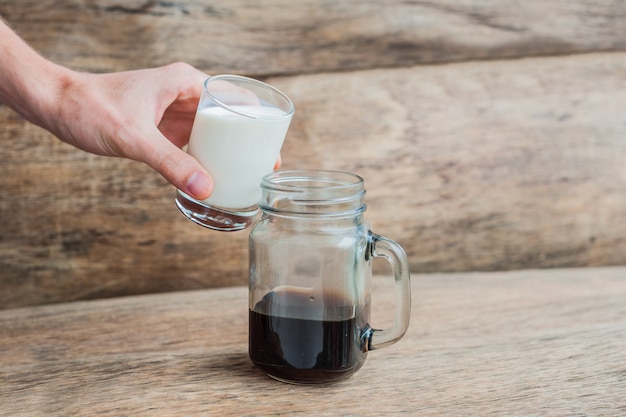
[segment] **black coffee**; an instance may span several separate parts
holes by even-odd
[[[367,308],[360,309],[337,300],[328,305],[326,301],[335,299],[328,295],[315,298],[303,293],[286,291],[268,293],[249,313],[249,352],[252,362],[258,367],[275,378],[302,383],[324,383],[346,378],[361,368],[366,356],[366,347],[361,341],[361,333],[367,322]],[[338,320],[319,320],[314,317],[320,317],[320,308],[325,311],[324,317],[336,317]]]

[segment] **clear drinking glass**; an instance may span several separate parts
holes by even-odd
[[[408,329],[410,310],[410,276],[407,258],[400,245],[371,231],[363,219],[365,190],[362,178],[347,172],[298,170],[294,171],[278,171],[268,175],[262,180],[261,217],[251,231],[249,239],[249,355],[253,363],[273,378],[286,382],[306,384],[331,382],[347,378],[363,365],[368,351],[396,343]],[[396,287],[395,323],[390,329],[374,330],[370,327],[371,265],[373,257],[385,258],[391,265]]]
[[[294,111],[294,105],[286,95],[268,84],[246,77],[234,75],[217,75],[207,79],[204,83],[189,141],[187,152],[196,158],[212,176],[214,181],[214,191],[208,199],[200,201],[177,189],[176,205],[185,216],[196,223],[215,230],[228,231],[241,230],[252,224],[258,211],[258,202],[261,196],[260,183],[264,175],[272,172],[278,157]]]

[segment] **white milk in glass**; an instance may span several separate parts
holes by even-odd
[[[230,106],[234,109],[245,113],[273,117],[256,119],[237,114],[217,106],[201,109],[196,114],[187,151],[199,161],[214,178],[214,190],[211,196],[204,201],[209,205],[227,208],[246,208],[258,204],[261,194],[260,183],[264,175],[272,172],[291,120],[280,108],[261,106]]]

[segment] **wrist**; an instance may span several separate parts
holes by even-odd
[[[67,93],[76,82],[76,79],[79,73],[48,61],[46,64],[46,74],[41,77],[36,86],[31,86],[33,95],[29,98],[33,118],[31,121],[56,135],[58,137],[63,139],[63,121],[64,113],[63,109],[69,107],[66,101],[71,99]]]
[[[2,60],[0,67],[0,101],[21,115],[27,120],[49,130],[53,122],[53,116],[59,93],[71,77],[73,72],[42,57],[13,32],[4,22],[0,19],[0,56]]]

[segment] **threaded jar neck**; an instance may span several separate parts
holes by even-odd
[[[262,195],[259,205],[263,212],[279,215],[302,217],[341,218],[353,217],[362,214],[366,209],[364,198],[366,193],[363,179],[355,174],[340,171],[318,170],[284,170],[274,172],[265,176],[261,183]]]

